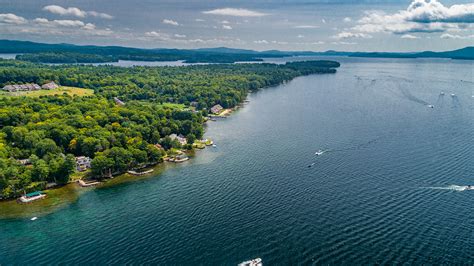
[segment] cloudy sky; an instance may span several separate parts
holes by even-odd
[[[137,1],[121,0],[0,0],[0,38],[55,43],[61,42],[79,44],[118,45],[152,48],[190,48],[222,46],[260,50],[276,49],[281,50],[303,50],[322,51],[331,49],[345,51],[394,51],[449,50],[474,45],[474,2],[463,0],[378,0],[252,0],[233,1],[229,0],[144,0]]]

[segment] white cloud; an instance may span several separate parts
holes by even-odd
[[[445,33],[447,34],[442,34],[440,37],[440,38],[445,39],[474,39],[474,35],[456,35]]]
[[[305,36],[300,34],[296,36],[298,37],[296,38],[304,38]]]
[[[229,25],[224,25],[226,24],[222,25],[222,28],[228,30],[232,30],[232,27]]]
[[[462,27],[461,23],[474,23],[474,4],[454,5],[450,7],[446,7],[436,0],[414,0],[406,10],[402,10],[392,14],[388,14],[381,11],[369,11],[365,12],[365,16],[359,20],[357,25],[351,29],[355,31],[369,33],[382,32],[400,34],[404,34],[418,32],[425,32],[429,33],[436,32],[442,32]]]
[[[341,41],[337,42],[332,42],[332,44],[337,45],[355,45],[358,43],[354,42],[350,42]]]
[[[84,11],[76,7],[72,7],[64,8],[60,6],[56,5],[49,5],[44,7],[43,6],[43,10],[47,11],[54,14],[63,15],[61,16],[69,15],[83,18],[84,17],[88,14]]]
[[[111,19],[114,17],[110,15],[105,13],[101,13],[96,11],[85,11],[80,9],[76,7],[71,7],[65,8],[61,6],[57,5],[50,5],[43,7],[43,10],[55,14],[63,16],[73,16],[83,18],[87,16],[97,17],[107,19]]]
[[[219,23],[223,24],[230,24],[230,22],[226,20],[224,20]]]
[[[175,26],[179,26],[179,23],[176,21],[169,19],[163,19],[162,23]]]
[[[310,44],[317,45],[321,45],[326,43],[322,41],[316,41],[318,42],[314,42]]]
[[[418,39],[420,38],[414,35],[409,34],[405,34],[400,37],[403,39]]]
[[[145,36],[148,37],[156,38],[162,40],[169,40],[170,38],[168,34],[155,31],[151,31],[149,32],[145,32]]]
[[[194,20],[197,22],[203,22],[206,20],[202,19],[198,19],[200,18]]]
[[[94,28],[95,30],[95,25],[94,25],[90,23],[85,24],[85,23],[79,20],[49,20],[45,18],[37,18],[32,21],[38,24],[43,26],[56,27],[86,27],[86,29],[90,29]]]
[[[102,13],[94,11],[89,11],[86,13],[90,16],[102,18],[107,19],[113,19],[113,16],[110,15],[105,13]]]
[[[443,4],[436,0],[414,0],[410,5],[407,10],[399,13],[401,15],[406,17],[406,20],[411,21],[425,23],[437,22],[460,23],[474,23],[474,4],[465,4],[453,5],[449,7],[444,6]]]
[[[298,26],[294,26],[294,28],[301,29],[312,29],[319,28],[319,26],[315,25],[296,25]]]
[[[270,43],[266,40],[256,40],[258,41],[254,41],[254,43],[259,44],[266,44]]]
[[[8,13],[4,14],[0,14],[0,23],[11,24],[15,24],[20,25],[18,24],[23,24],[27,23],[27,20],[24,18],[11,13]]]
[[[345,32],[344,32],[342,32],[334,36],[333,37],[337,39],[358,38],[361,38],[368,39],[372,38],[372,36],[368,34],[364,33]]]
[[[182,34],[174,34],[174,37],[179,38],[186,38],[186,35]]]
[[[353,20],[349,17],[346,17],[342,20],[347,23],[348,23],[352,21]]]
[[[229,16],[244,17],[260,17],[268,15],[268,14],[263,13],[256,11],[240,8],[220,8],[222,9],[218,9],[210,10],[202,12],[202,13],[206,14],[219,15]]]

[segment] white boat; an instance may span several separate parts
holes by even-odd
[[[319,156],[325,153],[325,151],[321,150],[317,150],[319,151],[315,152],[315,155]]]
[[[445,93],[443,92],[441,92],[440,95],[445,95]]]
[[[29,220],[34,221],[38,219],[38,217],[33,217]]]
[[[427,105],[428,108],[434,108],[434,106],[432,105]]]
[[[451,95],[452,97],[457,96],[453,93],[451,93]]]
[[[247,261],[245,261],[237,265],[240,266],[261,266],[263,265],[262,260],[261,258],[257,258]]]

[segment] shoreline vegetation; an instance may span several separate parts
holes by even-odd
[[[74,200],[85,190],[76,181],[99,182],[96,187],[105,187],[158,174],[170,165],[187,160],[194,155],[194,151],[213,144],[211,140],[203,140],[204,124],[218,117],[227,117],[231,112],[245,103],[248,94],[263,88],[275,86],[304,75],[334,73],[341,64],[333,61],[309,61],[288,63],[283,65],[269,64],[207,65],[179,67],[141,67],[125,68],[109,66],[51,66],[14,60],[0,60],[0,86],[25,83],[42,83],[53,81],[62,86],[91,89],[94,93],[85,95],[55,94],[31,97],[0,94],[0,198],[0,208],[4,211],[0,218],[24,217],[33,213],[48,213],[52,210]],[[43,189],[48,197],[28,204],[16,204],[15,199],[25,194]],[[83,172],[77,172],[77,158],[90,158],[90,169]],[[141,174],[148,169],[155,169],[152,173]],[[217,113],[213,111],[216,106],[220,106]]]

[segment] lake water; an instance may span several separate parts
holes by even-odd
[[[0,220],[0,264],[186,264],[234,265],[247,259],[261,257],[265,265],[284,264],[365,264],[369,263],[474,264],[474,191],[466,191],[464,186],[474,183],[474,71],[472,61],[395,59],[371,59],[343,58],[338,74],[301,77],[281,86],[266,89],[249,96],[250,103],[227,119],[210,124],[206,134],[215,140],[217,147],[199,151],[196,158],[153,178],[87,192],[74,203],[58,211],[32,221],[28,219]],[[314,155],[318,149],[329,150],[320,156]]]

